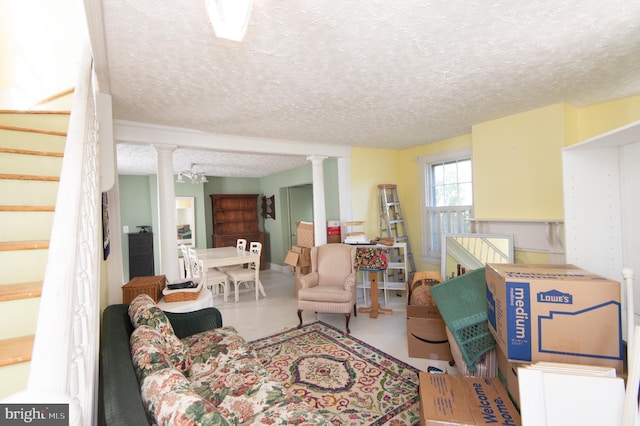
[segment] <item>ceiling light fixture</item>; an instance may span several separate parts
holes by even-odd
[[[249,19],[251,14],[253,0],[205,0],[205,5],[215,33],[217,37],[237,41],[242,41],[247,28]]]
[[[184,183],[188,182],[194,184],[207,183],[208,181],[206,177],[204,172],[197,172],[194,170],[195,164],[192,164],[190,170],[188,171],[179,172],[176,182],[179,183]]]

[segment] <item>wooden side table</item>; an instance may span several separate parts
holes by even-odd
[[[378,298],[378,289],[377,282],[378,272],[384,272],[384,270],[374,270],[361,268],[360,271],[368,271],[369,273],[370,286],[371,300],[371,307],[361,307],[358,311],[362,313],[369,313],[370,318],[377,318],[379,313],[388,315],[392,315],[392,310],[383,308],[379,305]]]
[[[161,275],[157,276],[147,276],[135,277],[122,287],[123,297],[123,303],[128,304],[137,296],[141,294],[148,294],[157,303],[162,296],[162,291],[166,285],[167,280],[165,275]]]

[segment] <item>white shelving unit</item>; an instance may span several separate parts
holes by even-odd
[[[386,303],[386,291],[388,290],[407,291],[407,285],[406,281],[408,277],[408,263],[407,242],[399,242],[387,247],[401,250],[402,262],[389,262],[388,267],[385,273],[383,288],[385,289],[385,305]],[[398,281],[390,281],[389,277],[393,275],[394,270],[397,270],[401,272],[400,276],[404,277],[405,281],[400,282]]]
[[[387,270],[383,273],[382,282],[379,281],[379,289],[384,292],[385,304],[386,308],[388,305],[388,291],[407,291],[407,282],[390,281],[389,278],[393,271],[398,271],[402,272],[401,276],[405,277],[406,281],[408,274],[408,259],[407,246],[406,242],[399,242],[391,246],[384,245],[380,244],[376,245],[355,245],[358,247],[372,247],[392,249],[400,249],[402,253],[402,262],[389,262]],[[358,272],[356,284],[357,288],[363,290],[363,294],[364,304],[367,305],[367,293],[370,289],[370,284],[368,280],[368,271]]]
[[[640,259],[637,254],[640,249],[640,223],[637,219],[640,215],[640,193],[637,188],[640,176],[640,120],[630,124],[564,149],[563,157],[566,251],[566,261],[615,281],[622,281],[622,268],[627,267],[640,272]],[[640,292],[636,290],[634,303],[636,324],[640,323]]]

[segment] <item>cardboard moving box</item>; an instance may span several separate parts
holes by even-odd
[[[302,221],[297,223],[297,244],[298,246],[310,248],[314,246],[314,226],[312,222],[306,222]]]
[[[623,350],[620,295],[620,282],[612,281],[570,265],[488,264],[486,268],[487,296],[489,328],[496,339],[498,345],[511,362],[547,361],[612,367],[622,374]]]
[[[300,287],[300,283],[299,281],[300,277],[309,273],[311,268],[310,253],[311,248],[298,246],[293,246],[286,256],[284,262],[285,264],[289,265],[290,269],[295,272],[294,285],[296,298]]]
[[[407,331],[408,355],[411,357],[433,359],[451,361],[453,360],[446,332],[444,321],[436,305],[410,305],[410,293],[407,302]]]
[[[510,400],[505,390],[498,378],[478,378],[419,372],[420,392],[421,426],[440,426],[497,425],[514,426],[521,425],[520,415]]]

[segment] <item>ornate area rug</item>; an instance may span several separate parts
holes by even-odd
[[[263,362],[273,379],[281,382],[310,404],[329,421],[336,425],[419,425],[419,409],[418,370],[411,366],[386,354],[355,338],[343,335],[342,331],[322,322],[318,321],[271,336],[253,341],[248,344],[265,358]]]

